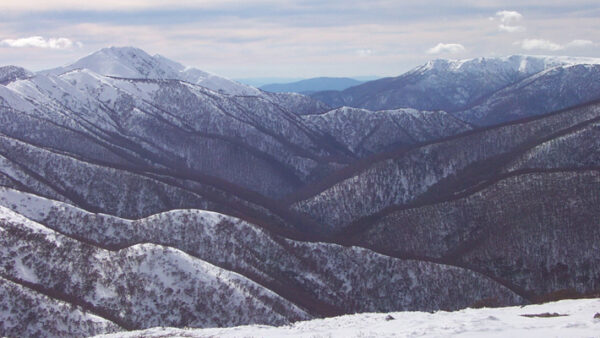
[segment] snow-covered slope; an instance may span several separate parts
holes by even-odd
[[[123,331],[122,327],[106,319],[76,307],[69,303],[49,297],[34,290],[0,277],[0,334],[9,337],[41,337],[88,336],[102,333]]]
[[[557,302],[519,307],[469,309],[453,312],[438,311],[433,313],[419,312],[372,313],[352,315],[294,323],[288,326],[279,327],[261,326],[245,326],[222,329],[183,330],[172,328],[155,328],[147,330],[98,336],[107,338],[112,337],[199,337],[338,337],[342,338],[359,337],[541,337],[596,337],[600,331],[600,318],[595,317],[600,311],[600,299],[581,299],[579,300],[565,300]]]

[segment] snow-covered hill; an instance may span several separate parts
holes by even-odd
[[[282,324],[311,317],[304,311],[278,295],[243,276],[223,269],[171,247],[145,243],[128,246],[118,250],[108,250],[64,235],[23,217],[4,207],[0,207],[0,254],[3,264],[0,268],[0,276],[4,278],[57,300],[66,301],[87,311],[101,316],[125,329],[144,328],[151,326],[179,326],[210,327],[257,323]],[[73,335],[86,326],[86,321],[74,323],[69,335]],[[76,321],[72,316],[66,316],[67,321]],[[35,326],[36,322],[29,322],[29,326]],[[59,328],[63,323],[57,322]]]
[[[288,326],[279,327],[261,326],[245,326],[222,329],[185,330],[172,328],[155,328],[147,330],[98,336],[107,338],[112,337],[199,337],[338,337],[342,338],[361,337],[542,337],[596,337],[600,331],[600,299],[582,299],[580,300],[568,300],[538,305],[531,305],[520,307],[469,309],[453,312],[438,311],[433,313],[419,312],[372,313],[352,315],[294,323]]]

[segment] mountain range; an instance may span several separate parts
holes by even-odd
[[[313,93],[311,96],[328,104],[333,107],[346,106],[376,110],[403,108],[413,108],[421,110],[443,110],[453,114],[467,122],[479,125],[489,125],[565,108],[581,102],[586,102],[597,97],[600,59],[588,58],[513,55],[508,57],[494,58],[481,58],[462,60],[433,60],[397,77],[385,78],[369,82],[340,91],[328,91]]]
[[[282,325],[301,320],[364,312],[456,310],[470,306],[522,305],[551,299],[597,295],[600,290],[600,257],[596,254],[600,237],[600,59],[530,56],[432,61],[398,77],[371,81],[340,91],[319,92],[307,96],[295,93],[270,93],[130,47],[112,47],[98,51],[70,65],[35,73],[16,66],[0,67],[0,306],[0,336],[84,336],[161,326],[207,328],[256,324]]]

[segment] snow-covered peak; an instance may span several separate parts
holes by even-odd
[[[141,79],[172,79],[185,81],[202,86],[229,95],[243,95],[256,96],[261,95],[261,91],[255,88],[206,72],[193,68],[187,67],[177,62],[157,54],[153,56],[138,48],[132,47],[109,47],[104,48],[81,59],[70,65],[40,72],[44,74],[59,75],[77,69],[87,69],[104,76]]]
[[[433,70],[437,71],[458,72],[494,72],[499,73],[514,72],[518,72],[526,74],[534,74],[550,68],[562,66],[568,66],[580,64],[600,64],[600,58],[552,56],[514,55],[502,57],[483,57],[468,59],[453,60],[451,59],[440,59],[432,60],[414,70],[416,72],[424,73]]]
[[[76,69],[88,69],[102,75],[109,76],[131,78],[151,78],[160,79],[177,78],[178,71],[172,67],[174,62],[165,62],[163,58],[156,58],[151,56],[142,50],[134,47],[110,47],[102,49],[83,58],[68,66],[54,69],[46,72],[56,75]]]

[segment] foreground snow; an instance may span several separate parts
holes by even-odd
[[[595,314],[600,312],[600,299],[583,299],[581,300],[565,300],[546,304],[517,307],[474,309],[469,309],[453,312],[399,312],[387,314],[364,314],[350,315],[333,318],[299,322],[289,326],[278,327],[264,326],[246,326],[218,329],[203,329],[187,330],[168,328],[160,328],[101,336],[103,337],[273,337],[416,337],[420,336],[435,337],[459,336],[468,337],[599,337],[600,333],[600,319],[594,319]],[[553,317],[528,317],[522,315],[536,315],[545,313],[562,315]]]

